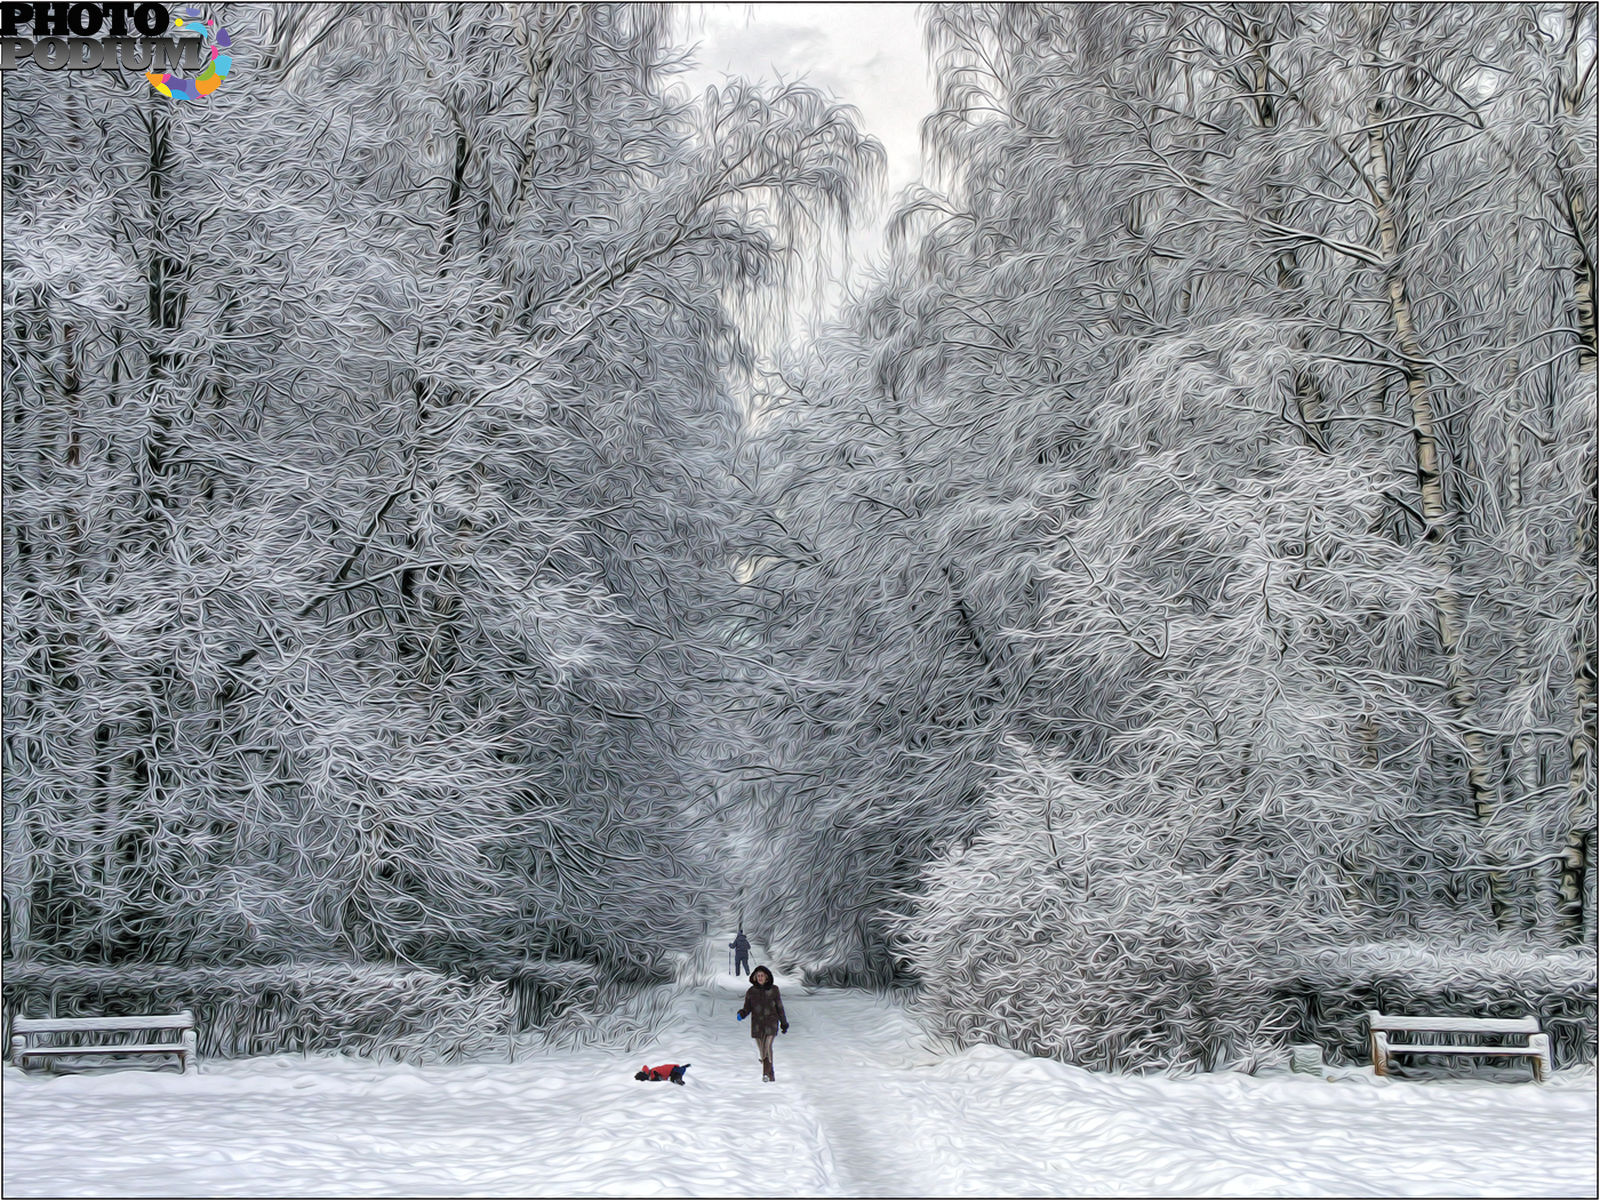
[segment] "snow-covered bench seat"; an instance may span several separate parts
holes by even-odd
[[[1390,1057],[1398,1053],[1523,1058],[1531,1060],[1535,1080],[1543,1081],[1553,1068],[1549,1036],[1540,1032],[1539,1020],[1533,1016],[1511,1019],[1483,1019],[1460,1017],[1420,1017],[1385,1015],[1375,1011],[1368,1011],[1372,1061],[1376,1075],[1388,1075]],[[1431,1034],[1472,1036],[1499,1035],[1528,1035],[1526,1045],[1488,1045],[1456,1041],[1437,1045],[1424,1042],[1391,1042],[1390,1034]]]
[[[112,1065],[147,1060],[156,1068],[173,1059],[185,1075],[196,1071],[197,1037],[192,1012],[185,1010],[178,1014],[111,1017],[29,1019],[20,1015],[13,1021],[11,1045],[13,1062],[23,1070],[31,1066],[55,1067],[62,1060],[84,1060]]]

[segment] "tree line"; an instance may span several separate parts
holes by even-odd
[[[893,251],[832,327],[774,358],[754,322],[824,231],[850,219],[883,158],[851,112],[803,85],[670,90],[675,53],[663,10],[609,5],[259,6],[246,11],[256,56],[205,107],[177,106],[110,73],[5,75],[5,955],[86,963],[263,963],[309,955],[454,968],[549,958],[649,975],[740,888],[774,944],[842,980],[920,979],[928,1003],[966,1034],[1000,1037],[1038,979],[1073,1001],[1052,1024],[1090,1042],[1152,1006],[1182,1009],[1140,1062],[1211,1061],[1252,1019],[1220,998],[1254,995],[1283,945],[1490,937],[1554,947],[1593,937],[1595,812],[1595,11],[1592,5],[933,5],[925,13],[940,102],[924,125],[929,179],[898,204]]]
[[[938,176],[898,212],[899,253],[839,325],[771,382],[771,422],[745,449],[757,497],[743,529],[754,571],[749,612],[769,670],[751,685],[771,778],[756,792],[761,831],[786,871],[765,878],[761,901],[796,945],[848,975],[884,979],[909,971],[975,1021],[1039,976],[1129,1005],[1183,955],[1243,988],[1272,973],[1258,956],[1286,944],[1507,936],[1556,947],[1593,936],[1595,649],[1595,17],[1592,5],[1177,5],[932,7],[927,20],[941,103],[924,128]]]
[[[699,930],[717,878],[697,821],[724,720],[702,684],[722,672],[729,593],[722,537],[735,509],[726,469],[741,422],[729,385],[750,355],[731,308],[781,270],[793,221],[842,215],[879,153],[838,108],[802,86],[762,90],[735,83],[685,104],[662,91],[673,53],[662,11],[624,6],[261,6],[234,14],[241,69],[207,106],[177,106],[136,80],[87,71],[73,88],[35,70],[5,76],[6,954],[94,962],[250,963],[316,955],[445,966],[550,957],[649,975]]]

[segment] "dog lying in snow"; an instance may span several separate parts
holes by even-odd
[[[665,1064],[654,1067],[644,1066],[640,1072],[636,1073],[635,1079],[643,1081],[658,1081],[669,1080],[680,1085],[685,1083],[683,1078],[684,1074],[691,1064],[686,1063],[681,1065],[673,1064]]]

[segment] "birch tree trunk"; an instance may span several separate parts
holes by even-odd
[[[1557,927],[1564,939],[1583,944],[1592,937],[1595,915],[1585,910],[1593,891],[1592,871],[1596,829],[1594,786],[1597,708],[1595,652],[1587,635],[1593,626],[1584,624],[1578,638],[1573,683],[1572,732],[1569,738],[1568,829],[1561,853],[1558,890],[1560,896]],[[1576,569],[1592,580],[1596,565],[1596,543],[1592,508],[1587,520],[1580,516]],[[1592,356],[1586,361],[1587,387],[1584,394],[1592,398],[1595,388],[1595,361]],[[1586,483],[1593,489],[1593,477]]]
[[[1445,495],[1437,429],[1438,407],[1414,320],[1395,206],[1396,194],[1386,121],[1389,107],[1382,92],[1378,66],[1383,18],[1376,18],[1370,26],[1371,56],[1367,144],[1372,176],[1370,183],[1384,269],[1384,282],[1388,311],[1411,411],[1414,458],[1424,524],[1423,538],[1432,550],[1440,581],[1434,593],[1437,630],[1446,662],[1449,697],[1456,712],[1466,762],[1469,793],[1480,828],[1487,835],[1498,810],[1499,794],[1489,770],[1488,753],[1480,728],[1474,676],[1461,643],[1463,605],[1457,589],[1451,551],[1451,515]],[[1502,870],[1489,871],[1491,909],[1497,925],[1505,929],[1511,915],[1507,876]],[[1485,837],[1485,851],[1492,865],[1499,857],[1492,848],[1494,839]]]
[[[1595,833],[1593,786],[1597,710],[1594,650],[1588,635],[1593,626],[1581,627],[1573,683],[1573,731],[1569,741],[1568,830],[1560,857],[1558,929],[1568,941],[1582,944],[1593,937],[1594,914],[1585,912],[1586,892],[1591,892]],[[1558,134],[1557,167],[1562,189],[1558,205],[1573,239],[1573,298],[1579,327],[1578,360],[1585,377],[1582,394],[1593,397],[1597,381],[1594,237],[1594,215],[1588,211],[1583,190],[1574,177],[1573,154],[1564,130]],[[1557,88],[1559,110],[1569,121],[1578,118],[1586,91],[1584,73],[1580,72],[1583,24],[1594,21],[1593,5],[1573,4],[1568,12],[1568,45]],[[1578,521],[1577,569],[1592,579],[1596,564],[1595,530],[1592,519]],[[1587,69],[1590,79],[1595,68],[1592,59]]]

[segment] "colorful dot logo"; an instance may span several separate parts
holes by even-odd
[[[211,18],[202,18],[200,10],[186,9],[185,16],[174,20],[175,28],[200,31],[204,38],[202,53],[205,64],[203,70],[191,80],[168,73],[146,72],[146,78],[154,89],[174,100],[198,101],[216,91],[232,70],[231,39],[227,29]]]

